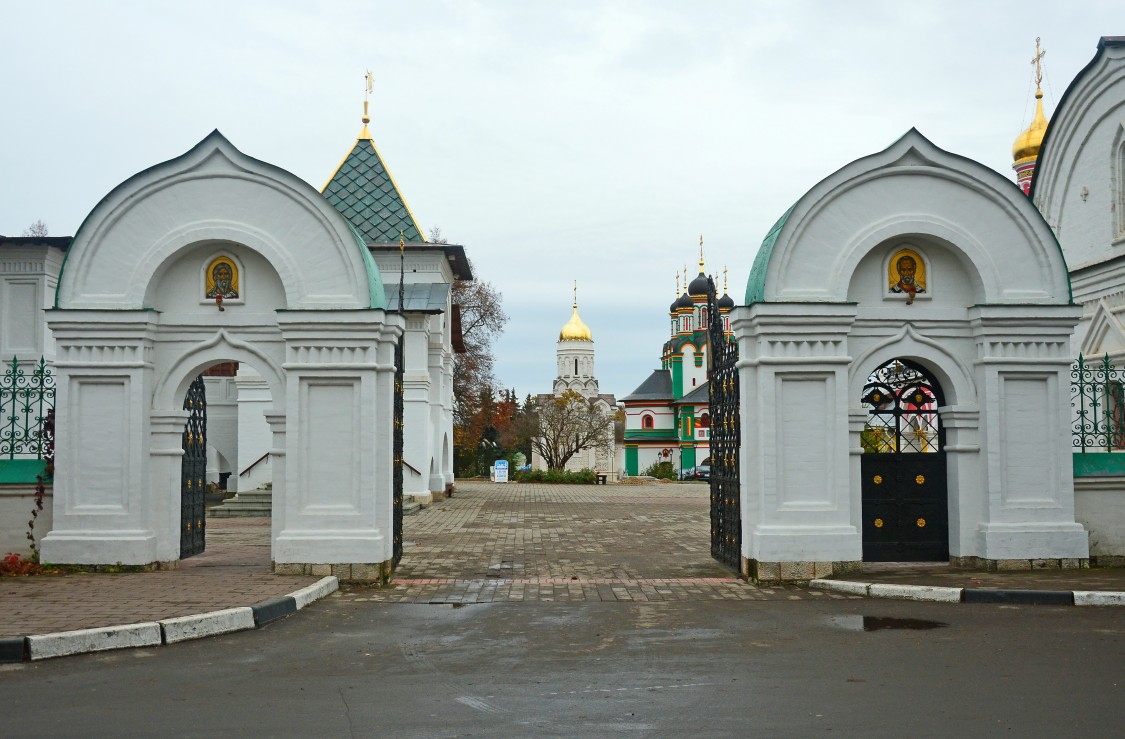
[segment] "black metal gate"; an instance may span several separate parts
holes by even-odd
[[[395,352],[394,406],[393,437],[393,563],[396,568],[403,555],[403,473],[404,423],[404,352],[405,334],[398,339]]]
[[[206,443],[206,396],[204,380],[201,374],[190,385],[182,408],[190,413],[182,437],[183,453],[181,471],[181,529],[180,558],[183,559],[203,552],[205,547]]]
[[[946,561],[948,557],[948,512],[944,434],[937,409],[943,402],[940,386],[923,368],[905,359],[895,359],[877,369],[870,377],[863,391],[862,402],[870,411],[861,440],[864,451],[861,464],[862,483],[863,557],[865,561]]]
[[[711,551],[714,558],[735,569],[741,569],[741,530],[739,461],[740,457],[739,386],[737,365],[738,355],[737,344],[727,338],[722,316],[717,303],[716,287],[712,278],[708,278],[709,410],[711,415],[710,442],[711,467],[710,476],[711,500]]]

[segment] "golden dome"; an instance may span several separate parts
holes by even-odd
[[[1013,157],[1016,162],[1026,159],[1037,157],[1049,122],[1044,114],[1042,102],[1043,93],[1041,89],[1037,87],[1036,94],[1036,111],[1032,122],[1028,128],[1018,136],[1013,145]]]
[[[575,302],[572,315],[568,322],[562,328],[559,335],[559,341],[593,341],[591,332],[588,326],[583,322],[578,313],[577,306]]]

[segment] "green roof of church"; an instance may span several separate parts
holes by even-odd
[[[422,232],[384,163],[372,140],[361,135],[322,191],[324,196],[359,232],[368,243],[398,243],[401,230],[407,243],[425,242]]]

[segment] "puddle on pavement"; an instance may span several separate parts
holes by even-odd
[[[856,615],[833,616],[830,620],[833,626],[847,630],[868,632],[886,630],[929,630],[946,627],[949,623],[919,619],[865,616]]]

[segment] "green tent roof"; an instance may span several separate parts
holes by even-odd
[[[398,243],[401,230],[406,241],[416,243],[426,241],[418,225],[371,139],[359,138],[323,190],[323,195],[358,231],[368,243]]]

